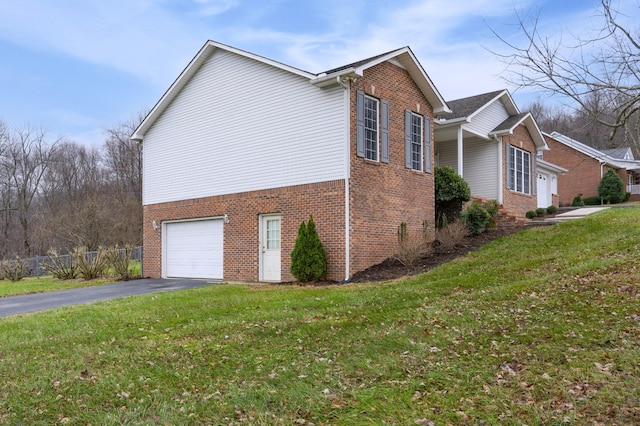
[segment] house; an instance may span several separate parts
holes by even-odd
[[[599,184],[602,177],[609,169],[613,169],[627,185],[627,192],[631,193],[631,200],[640,200],[640,161],[634,159],[630,148],[625,148],[608,151],[609,154],[584,144],[558,132],[543,134],[550,150],[543,152],[543,159],[565,168],[567,172],[558,177],[558,188],[560,196],[559,202],[561,206],[570,206],[577,195],[584,197],[597,197]]]
[[[207,41],[130,137],[143,143],[144,274],[153,277],[186,277],[241,281],[287,282],[294,279],[289,272],[290,256],[300,223],[312,216],[328,255],[328,278],[337,281],[350,278],[354,273],[378,263],[395,253],[398,228],[403,221],[412,232],[426,231],[428,239],[434,239],[434,201],[432,116],[449,111],[446,103],[408,46],[352,64],[315,74],[213,41]]]
[[[435,140],[435,164],[453,167],[469,184],[472,198],[487,200],[496,200],[501,204],[502,214],[520,220],[524,219],[527,211],[534,210],[541,204],[549,203],[545,207],[553,203],[554,185],[543,186],[544,192],[539,200],[537,193],[539,169],[542,175],[552,177],[561,170],[550,163],[540,163],[536,161],[539,152],[548,149],[542,134],[530,113],[520,111],[506,89],[448,101],[451,112],[436,114],[434,134]]]

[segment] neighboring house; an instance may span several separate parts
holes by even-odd
[[[408,46],[317,75],[213,41],[208,40],[131,136],[143,144],[144,274],[155,277],[187,277],[242,281],[291,281],[290,258],[299,225],[313,215],[317,230],[328,254],[328,279],[342,280],[387,258],[396,250],[398,226],[404,221],[411,232],[421,232],[427,223],[427,238],[434,239],[434,186],[432,168],[432,120],[435,113],[448,112],[447,105]]]
[[[536,160],[538,152],[548,149],[543,136],[530,113],[521,113],[507,90],[501,90],[446,102],[453,112],[437,114],[435,122],[435,157],[436,165],[445,165],[453,167],[469,184],[473,198],[488,200],[497,200],[502,206],[502,214],[524,219],[526,211],[535,210],[539,203],[537,195],[537,164]],[[552,164],[543,163],[544,172],[552,175],[558,171]],[[552,186],[545,187],[545,193],[541,200],[552,201]]]
[[[601,178],[609,169],[613,169],[621,178],[626,185],[626,190],[631,193],[631,200],[640,200],[640,161],[634,159],[630,148],[626,148],[609,151],[615,157],[561,134],[557,132],[544,135],[550,150],[543,153],[543,159],[565,168],[567,172],[558,177],[558,187],[561,206],[570,206],[577,195],[584,197],[598,196],[598,188]]]

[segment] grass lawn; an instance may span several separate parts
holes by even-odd
[[[8,280],[0,280],[0,297],[12,296],[26,294],[46,292],[100,285],[114,282],[114,279],[101,279],[86,281],[78,279],[74,280],[61,280],[48,276],[42,276],[40,277],[28,277],[16,282],[12,282]]]
[[[0,280],[0,297],[46,292],[101,285],[115,282],[116,278],[110,278],[98,279],[87,281],[81,279],[67,280],[61,280],[54,278],[50,275],[38,277],[28,277],[16,282],[12,282],[8,280]],[[136,276],[140,276],[140,263],[132,260],[130,268],[132,275]],[[107,274],[111,276],[116,273],[110,269]]]
[[[150,295],[0,319],[0,424],[210,424],[357,425],[384,424],[410,425],[483,424],[640,424],[640,209],[610,209],[574,222],[529,230],[495,241],[479,251],[420,276],[395,282],[334,287],[305,287],[218,285],[194,290]]]

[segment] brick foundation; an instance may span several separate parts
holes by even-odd
[[[261,214],[280,213],[282,217],[281,226],[281,235],[282,281],[290,281],[294,280],[289,271],[291,254],[300,222],[308,220],[310,213],[313,217],[319,236],[328,254],[328,279],[341,280],[345,278],[345,209],[345,193],[344,180],[251,192],[150,205],[144,207],[144,275],[152,277],[160,277],[162,272],[162,243],[160,230],[155,231],[152,226],[153,221],[160,225],[162,221],[180,220],[228,215],[229,223],[224,225],[224,279],[228,281],[247,281],[251,282],[259,280],[259,219]]]

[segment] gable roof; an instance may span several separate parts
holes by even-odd
[[[308,79],[310,83],[320,87],[343,83],[345,78],[356,78],[363,75],[364,70],[386,61],[393,60],[406,69],[433,107],[434,113],[450,111],[449,107],[409,47],[405,47],[317,74],[312,73],[239,49],[214,41],[208,40],[159,100],[131,136],[132,140],[142,141],[145,134],[148,130],[175,98],[205,62],[219,49],[252,59]]]
[[[509,117],[495,127],[489,134],[489,136],[497,136],[505,134],[512,134],[517,126],[523,124],[528,130],[536,146],[540,149],[545,150],[549,149],[540,130],[532,116],[529,112],[521,113],[507,89],[495,91],[449,101],[447,103],[451,109],[451,113],[444,113],[439,115],[436,123],[443,125],[464,124],[472,121],[474,117],[478,115],[492,104],[496,102],[501,102],[505,109]]]
[[[610,157],[623,160],[635,160],[631,147],[620,147],[618,148],[600,150],[602,152]]]
[[[489,133],[492,135],[513,134],[515,128],[522,124],[527,128],[533,141],[537,147],[543,150],[550,150],[537,124],[530,113],[526,112],[511,116],[504,121]]]
[[[450,120],[463,119],[470,120],[492,103],[498,100],[502,102],[509,115],[515,115],[520,113],[515,103],[506,89],[500,90],[448,101],[447,102],[452,112],[440,114],[439,118]]]
[[[617,169],[624,168],[628,170],[640,170],[640,160],[629,160],[614,158],[601,151],[594,148],[571,138],[556,131],[555,131],[550,134],[544,134],[547,136],[581,153],[599,161],[604,164]]]

